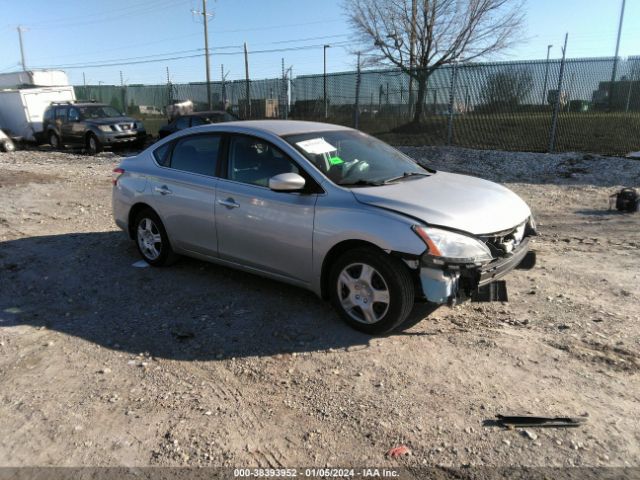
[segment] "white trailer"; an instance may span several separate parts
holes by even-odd
[[[52,102],[70,102],[75,101],[75,94],[72,86],[67,86],[25,88],[0,90],[0,126],[13,137],[31,141],[37,141],[42,129],[43,118],[45,110]]]
[[[65,72],[60,70],[34,70],[32,71],[27,71],[13,72],[0,74],[0,88],[22,88],[25,86],[37,86],[41,87],[50,86],[65,86],[69,85],[69,81]]]

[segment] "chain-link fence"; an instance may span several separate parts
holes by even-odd
[[[606,58],[466,64],[451,65],[435,70],[422,85],[400,70],[374,70],[245,81],[212,82],[210,86],[210,102],[213,109],[225,109],[244,119],[283,118],[323,121],[357,127],[396,144],[448,144],[473,148],[537,151],[585,151],[608,154],[623,154],[640,149],[640,56],[623,59]],[[148,125],[166,122],[163,116],[167,105],[191,99],[195,110],[206,110],[209,106],[206,83],[183,84],[75,87],[78,99],[93,99],[111,104],[115,107],[146,120]]]

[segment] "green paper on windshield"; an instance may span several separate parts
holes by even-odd
[[[329,161],[331,165],[338,165],[344,163],[344,162],[341,158],[337,156],[332,156],[334,157],[330,157]]]

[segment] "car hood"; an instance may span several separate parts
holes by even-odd
[[[87,119],[86,122],[91,124],[100,125],[109,125],[123,123],[133,123],[137,121],[130,117],[122,117],[113,117],[103,118]]]
[[[476,235],[495,233],[515,227],[527,219],[531,214],[529,207],[520,197],[510,190],[498,184],[474,177],[444,172],[437,172],[427,177],[412,178],[388,185],[351,189],[358,202],[395,211],[413,217],[433,226],[440,226],[463,231]]]

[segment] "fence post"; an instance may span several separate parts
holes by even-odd
[[[247,45],[245,41],[244,46],[244,59],[245,67],[246,97],[245,118],[243,119],[251,119],[251,110],[250,87],[249,71],[248,56]]]
[[[357,62],[356,85],[355,94],[354,117],[354,128],[359,130],[359,116],[360,118],[359,110],[360,92],[361,78],[360,55],[360,51],[357,54]]]
[[[562,49],[563,53],[560,68],[557,93],[554,106],[549,141],[548,152],[553,153],[555,149],[557,130],[557,125],[562,93],[562,88],[567,46],[568,36],[568,32],[565,36],[564,48]]]
[[[448,122],[447,141],[447,145],[452,145],[453,130],[454,108],[455,90],[456,86],[457,66],[457,62],[453,64],[452,70],[450,91],[449,106],[449,117]]]
[[[126,115],[127,113],[126,92],[126,89],[124,85],[123,74],[121,70],[120,72],[120,76],[121,94],[122,110]]]

